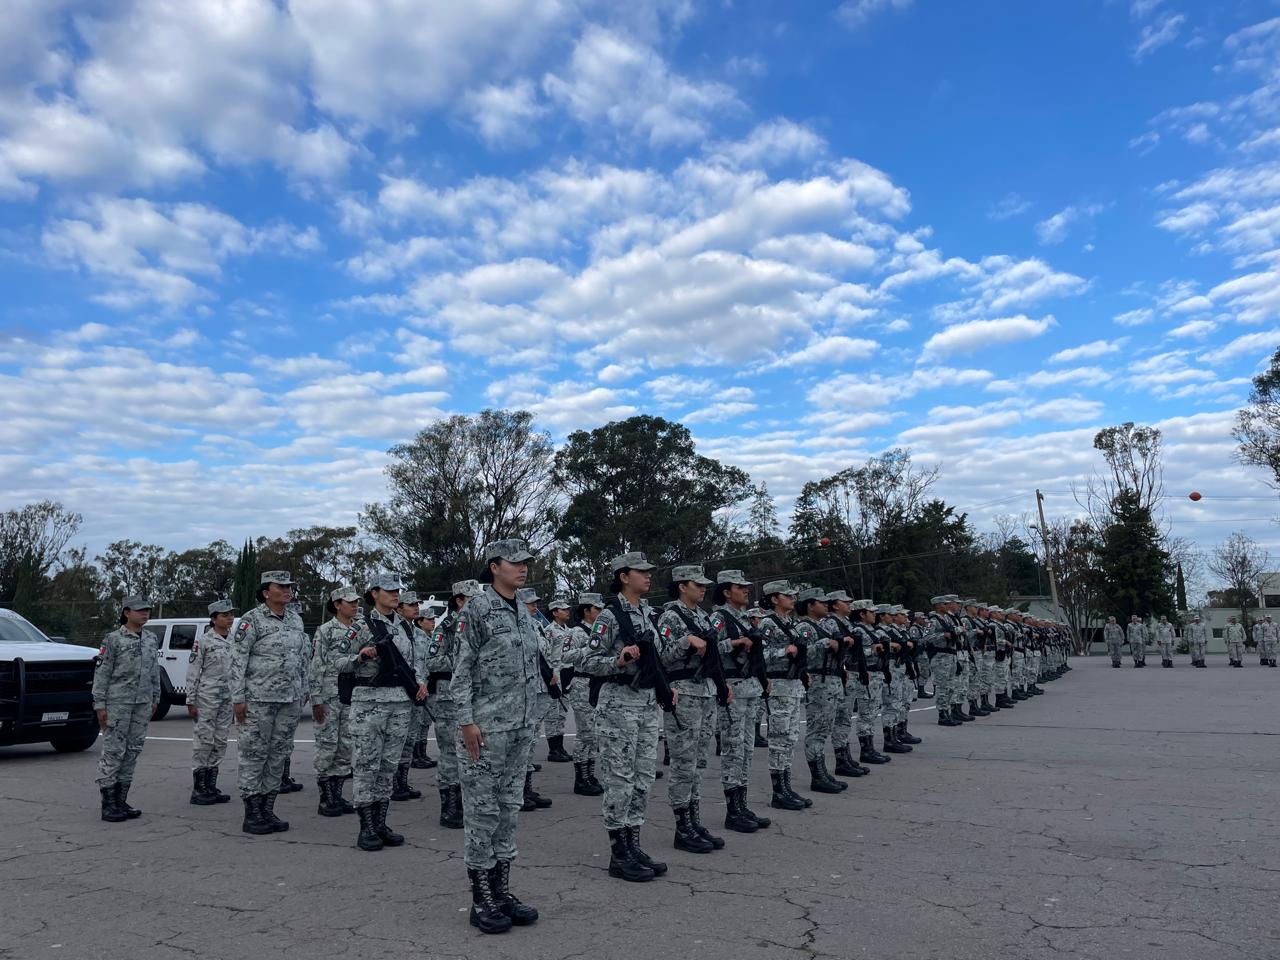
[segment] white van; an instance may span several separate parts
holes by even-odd
[[[159,650],[159,663],[162,669],[162,698],[152,719],[161,720],[167,713],[170,705],[182,705],[186,703],[186,675],[194,646],[209,624],[209,617],[192,617],[188,618],[153,618],[144,626],[144,630],[155,636]],[[233,632],[238,622],[238,617],[232,626]]]

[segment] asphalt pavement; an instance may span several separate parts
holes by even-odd
[[[924,708],[911,716],[924,744],[801,814],[770,810],[775,825],[751,837],[723,832],[717,762],[703,772],[704,820],[727,839],[727,849],[707,856],[674,851],[665,780],[656,783],[643,845],[670,864],[668,875],[645,885],[611,880],[599,801],[571,794],[572,766],[545,763],[545,741],[538,744],[538,788],[555,800],[550,810],[521,816],[513,890],[543,913],[537,925],[486,938],[467,925],[469,894],[461,858],[462,833],[438,827],[434,771],[412,771],[423,800],[393,804],[389,823],[409,838],[404,847],[369,854],[355,850],[356,819],[317,817],[310,724],[300,725],[292,768],[307,789],[279,800],[276,812],[292,822],[290,832],[262,838],[241,834],[239,801],[215,807],[189,806],[190,722],[179,707],[153,726],[129,800],[146,811],[140,821],[110,825],[97,819],[96,752],[60,756],[45,746],[0,749],[0,958],[361,958],[681,958],[785,960],[804,957],[935,958],[1234,960],[1279,957],[1280,670],[1212,666],[1113,670],[1105,658],[1091,657],[1031,701],[961,728],[939,728]],[[768,798],[766,750],[755,751],[751,803],[762,814]],[[234,795],[234,743],[219,784]],[[804,793],[809,779],[799,758],[794,783]]]

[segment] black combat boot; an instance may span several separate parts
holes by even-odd
[[[825,768],[825,757],[821,757],[808,760],[811,776],[810,791],[827,794],[837,794],[843,792],[847,785],[841,786],[841,782],[833,779]]]
[[[919,684],[917,687],[918,698],[923,700],[926,699],[934,699],[934,694],[927,692],[924,684]]]
[[[595,772],[595,759],[587,760],[587,778],[590,783],[595,795],[599,796],[603,794],[604,790],[603,786],[596,777]]]
[[[129,818],[117,805],[115,798],[115,789],[113,784],[112,786],[100,787],[101,803],[101,820],[108,822],[124,822]]]
[[[838,747],[834,749],[835,762],[834,774],[838,776],[846,776],[857,777],[863,775],[861,767],[856,764],[851,755],[848,745],[844,747]]]
[[[219,772],[219,767],[210,767],[206,769],[206,784],[210,793],[215,799],[216,803],[228,803],[232,798],[227,794],[220,791],[217,786],[217,780]]]
[[[573,792],[578,795],[589,796],[595,795],[587,778],[586,766],[586,762],[574,762],[574,771],[575,769]]]
[[[977,718],[965,713],[963,703],[953,704],[952,708],[954,717],[962,722],[967,722],[975,720]]]
[[[714,848],[711,842],[703,837],[695,828],[692,822],[690,807],[673,808],[676,822],[673,844],[674,848],[697,854],[703,854],[712,852]]]
[[[897,740],[895,728],[892,725],[882,728],[884,744],[884,752],[892,754],[904,754],[912,752],[912,747],[901,743]]]
[[[1041,695],[1046,692],[1035,683],[1032,683],[1028,691],[1033,695]]]
[[[548,751],[547,760],[551,762],[572,762],[572,757],[564,748],[564,735],[557,735],[547,738],[549,750]]]
[[[472,902],[469,917],[470,924],[486,934],[495,934],[508,932],[512,926],[512,921],[503,911],[494,894],[491,884],[491,871],[487,870],[468,868],[467,872],[471,884]]]
[[[440,825],[450,829],[463,829],[464,821],[460,784],[440,788],[441,804]]]
[[[340,817],[344,814],[343,802],[340,793],[342,781],[336,777],[320,777],[317,781],[320,796],[317,811],[320,816],[333,818]]]
[[[908,731],[908,721],[904,721],[896,727],[895,732],[896,739],[901,743],[911,746],[920,744],[923,742],[921,738],[911,735]]]
[[[115,793],[116,803],[119,809],[124,812],[127,818],[131,820],[136,819],[142,815],[142,811],[129,805],[127,801],[128,796],[131,785],[131,781],[119,781],[115,786]]]
[[[490,872],[490,882],[494,897],[504,915],[510,919],[513,925],[520,926],[530,925],[537,921],[539,915],[537,909],[523,903],[510,892],[509,883],[511,860],[498,859]]]
[[[193,771],[193,785],[189,800],[191,805],[213,805],[218,802],[215,797],[210,795],[206,782],[206,768],[198,768]]]
[[[753,727],[754,731],[754,748],[768,748],[768,740],[761,732],[761,724],[758,723]]]
[[[640,827],[632,826],[625,829],[628,846],[635,860],[652,871],[655,876],[663,876],[669,871],[666,863],[652,859],[640,846]]]
[[[998,693],[996,699],[997,704],[1003,709],[1010,709],[1016,707],[1016,702],[1009,697],[1004,691]]]
[[[409,770],[408,764],[403,764],[398,766],[393,782],[393,788],[390,800],[398,801],[407,801],[421,798],[421,792],[411,787],[408,780]]]
[[[990,711],[983,708],[978,700],[969,700],[970,710],[970,714],[975,717],[985,717],[990,715]]]
[[[772,785],[772,794],[770,802],[770,806],[777,809],[792,810],[800,810],[805,809],[804,803],[800,800],[791,796],[786,789],[784,770],[772,770],[770,773]]]
[[[552,800],[541,795],[536,792],[533,787],[532,780],[533,773],[527,770],[524,789],[524,803],[522,806],[522,812],[531,803],[534,810],[549,808],[552,804]]]
[[[245,811],[242,826],[242,831],[253,835],[266,835],[274,832],[271,822],[263,813],[263,802],[264,798],[261,794],[243,797]]]
[[[771,826],[771,819],[767,817],[763,817],[753,812],[746,804],[746,786],[741,786],[737,788],[740,810],[743,815],[755,820],[757,827],[761,829]]]
[[[632,882],[644,882],[654,879],[655,874],[653,870],[637,861],[630,846],[626,829],[613,829],[608,831],[611,844],[611,853],[608,871],[611,877],[623,879]]]
[[[276,816],[274,812],[274,806],[278,793],[270,792],[262,796],[261,808],[263,819],[270,824],[273,832],[286,832],[289,828],[289,823]]]
[[[941,726],[953,727],[962,725],[960,721],[954,718],[951,709],[945,707],[937,712],[937,724]]]
[[[858,737],[861,748],[859,758],[860,762],[866,764],[882,764],[890,762],[891,758],[882,754],[875,749],[873,737],[869,735]]]
[[[790,768],[783,772],[783,783],[786,793],[801,804],[805,808],[813,807],[813,801],[809,798],[803,796],[795,792],[791,784],[792,772]]]
[[[374,804],[374,828],[386,846],[400,846],[406,841],[402,834],[392,831],[387,824],[387,820],[390,804],[390,800],[384,799]]]
[[[378,804],[367,804],[356,807],[359,820],[359,828],[356,846],[360,849],[369,852],[377,851],[383,849],[384,843],[376,828],[376,815]]]
[[[715,850],[724,849],[725,844],[724,840],[718,836],[711,833],[702,823],[700,819],[700,800],[695,799],[691,801],[689,808],[690,819],[693,830],[710,843]]]
[[[1001,709],[998,700],[994,703],[991,700],[989,694],[982,694],[980,698],[980,704],[982,708],[988,712],[988,714],[993,713]]]
[[[291,793],[303,791],[303,786],[291,777],[291,763],[287,760],[285,764],[279,789],[275,792],[280,793]]]
[[[726,803],[726,809],[725,828],[742,833],[753,833],[759,831],[759,825],[755,818],[744,814],[743,810],[744,804],[739,794],[738,788],[731,788],[725,791]]]

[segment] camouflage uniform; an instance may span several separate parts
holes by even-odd
[[[571,628],[552,622],[542,629],[543,639],[542,649],[545,660],[557,676],[561,668],[566,641],[570,638]],[[550,699],[549,707],[544,720],[544,732],[546,737],[552,738],[564,735],[567,707],[562,699]]]
[[[673,811],[681,811],[700,799],[700,779],[697,772],[697,761],[700,747],[712,733],[707,726],[707,699],[714,703],[715,687],[711,680],[683,675],[696,673],[703,660],[687,642],[688,635],[705,633],[709,628],[709,616],[699,608],[684,607],[683,612],[692,622],[692,628],[675,608],[684,606],[677,600],[666,604],[657,628],[660,641],[661,659],[670,679],[672,688],[678,693],[678,703],[666,720],[666,736],[670,757],[668,796]],[[704,581],[700,567],[694,575],[672,578]]]
[[[595,708],[590,705],[587,679],[584,677],[571,683],[568,694],[568,701],[574,713],[576,736],[573,754],[574,765],[593,762],[598,754],[595,718]],[[590,637],[586,627],[580,625],[572,628],[562,647],[561,667],[573,667],[576,673],[581,658],[587,649]]]
[[[1172,662],[1176,638],[1174,626],[1163,619],[1154,626],[1154,640],[1162,660]]]
[[[124,625],[104,637],[95,668],[92,692],[94,710],[107,710],[107,722],[98,767],[97,785],[102,788],[131,783],[138,758],[143,748],[151,715],[161,696],[161,687],[158,646],[154,635],[146,631],[134,634]]]
[[[1122,649],[1125,640],[1125,634],[1123,629],[1118,623],[1108,622],[1103,629],[1103,638],[1109,655],[1114,665],[1121,665]]]
[[[457,614],[452,612],[439,621],[428,646],[425,664],[429,692],[427,700],[430,712],[436,723],[439,754],[437,777],[440,789],[460,785],[456,710],[452,690],[453,667],[458,647]]]
[[[409,726],[401,756],[399,767],[408,768],[412,760],[414,747],[430,723],[430,716],[426,699],[421,703],[414,704],[411,709]],[[413,654],[412,658],[406,658],[414,669],[416,675],[425,683],[428,675],[426,663],[431,642],[431,637],[414,623],[410,623],[412,630],[411,642]],[[409,621],[402,620],[402,625]]]
[[[723,789],[728,790],[744,787],[748,784],[754,746],[755,720],[762,692],[759,680],[745,671],[747,654],[737,654],[737,648],[732,647],[732,637],[747,635],[750,628],[741,611],[726,604],[716,608],[709,618],[710,626],[715,630],[726,669],[726,676],[734,695],[732,710],[720,712],[721,754],[721,777]]]
[[[1133,659],[1135,665],[1144,664],[1145,660],[1146,647],[1148,640],[1148,630],[1144,623],[1132,619],[1127,629],[1127,638],[1130,646]]]
[[[854,636],[861,643],[868,670],[865,684],[858,678],[855,697],[856,721],[856,734],[860,742],[874,736],[875,731],[880,727],[883,719],[883,702],[884,680],[883,671],[877,668],[877,657],[873,649],[878,640],[873,627],[860,622],[854,624]]]
[[[1245,649],[1245,631],[1242,624],[1229,622],[1224,631],[1224,637],[1229,658],[1234,662],[1242,663]]]
[[[367,623],[357,617],[347,626],[335,617],[325,622],[315,633],[314,650],[309,679],[311,704],[325,706],[325,720],[314,727],[315,750],[314,767],[318,777],[348,778],[352,776],[351,705],[341,703],[338,687],[339,673],[351,671],[361,648],[371,643]]]
[[[831,736],[839,703],[843,700],[844,692],[840,669],[840,652],[831,653],[826,633],[815,618],[803,617],[797,621],[796,630],[808,648],[810,682],[806,705],[805,755],[807,761],[812,762],[824,757],[826,742]],[[802,602],[811,591],[805,591],[800,594]],[[816,590],[819,599],[825,596],[825,591]]]
[[[1209,637],[1209,629],[1198,618],[1187,627],[1185,635],[1189,644],[1192,663],[1204,663]]]
[[[292,752],[299,711],[306,687],[311,646],[300,617],[287,607],[281,615],[274,614],[264,602],[246,613],[235,628],[231,691],[233,703],[246,705],[246,718],[239,734],[239,787],[242,797],[273,795],[279,791],[282,775]],[[273,574],[264,574],[263,584],[281,581],[265,579]]]
[[[358,649],[348,660],[349,669],[355,674],[355,686],[352,693],[351,720],[353,803],[358,807],[379,804],[390,799],[393,783],[410,729],[414,703],[408,692],[399,682],[383,686],[374,685],[381,669],[377,659],[362,660]],[[375,608],[370,608],[365,616],[369,645],[388,635],[411,668],[415,662],[413,642],[402,625],[407,622],[395,614],[386,617]],[[425,681],[418,675],[419,684]],[[397,589],[387,586],[379,589]],[[390,583],[388,578],[379,582]]]
[[[231,676],[232,642],[230,637],[219,634],[210,625],[190,653],[186,678],[187,704],[196,707],[197,715],[193,729],[193,744],[192,769],[217,768],[225,756],[229,730],[233,721],[231,698]]]
[[[931,666],[935,689],[935,707],[940,718],[949,716],[960,703],[966,690],[959,686],[957,668],[959,638],[963,628],[949,612],[935,609],[949,602],[948,596],[933,597],[935,611],[930,615],[926,644],[934,650]]]
[[[457,747],[464,802],[464,861],[469,870],[488,870],[499,860],[513,860],[517,854],[515,835],[526,770],[538,723],[545,716],[548,698],[537,662],[541,633],[523,605],[507,600],[486,584],[484,591],[468,600],[459,613],[456,630],[457,651],[450,688],[454,700],[457,727],[477,724],[485,740],[479,760],[471,761],[458,734]],[[507,551],[505,558],[532,555]]]
[[[806,711],[806,690],[800,677],[792,679],[787,676],[793,672],[794,660],[786,655],[787,647],[793,644],[806,646],[806,660],[811,661],[818,656],[818,651],[812,640],[813,629],[811,624],[803,625],[793,617],[785,617],[771,612],[760,623],[759,628],[763,636],[766,670],[774,686],[769,699],[770,706],[768,730],[769,752],[769,771],[791,771],[796,746],[801,736],[801,721]],[[788,591],[794,593],[790,584],[766,584],[766,595]]]

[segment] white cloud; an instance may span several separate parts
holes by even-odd
[[[988,218],[999,221],[1012,218],[1027,212],[1032,206],[1031,202],[1015,192],[1011,192],[1003,197],[988,210]]]
[[[1202,339],[1218,329],[1219,324],[1211,320],[1194,320],[1182,324],[1169,330],[1168,336],[1176,338],[1185,338]]]
[[[545,93],[584,125],[605,124],[617,131],[646,141],[653,146],[687,143],[707,135],[712,114],[738,108],[737,96],[729,86],[715,81],[695,81],[673,72],[653,49],[622,34],[594,25],[587,27],[576,44],[564,74],[549,73],[542,82]]]
[[[835,16],[847,28],[855,30],[863,26],[882,11],[907,11],[913,4],[913,0],[844,0],[837,9]]]
[[[993,380],[985,385],[985,389],[990,392],[1005,393],[1013,393],[1050,386],[1075,385],[1098,387],[1107,385],[1112,377],[1108,372],[1096,366],[1087,366],[1054,371],[1041,370],[1034,373],[1019,376],[1015,379],[1007,379]]]
[[[1103,340],[1097,340],[1074,347],[1061,350],[1049,357],[1049,363],[1062,363],[1071,362],[1119,353],[1128,342],[1128,338],[1121,338],[1113,341]]]
[[[1057,323],[1051,315],[1036,321],[1023,315],[990,320],[978,320],[959,323],[931,336],[924,344],[922,352],[925,356],[975,352],[986,348],[1033,338],[1043,334]]]
[[[659,404],[665,405],[687,402],[688,398],[708,396],[717,388],[715,382],[709,378],[694,378],[678,374],[668,374],[648,381],[645,385]]]
[[[1175,41],[1186,19],[1185,15],[1168,13],[1143,27],[1138,42],[1133,51],[1133,59],[1139,62],[1158,49]]]
[[[1041,244],[1055,244],[1063,241],[1073,225],[1095,217],[1107,208],[1103,204],[1089,204],[1084,206],[1072,205],[1068,206],[1036,225],[1036,232]]]
[[[1160,227],[1169,231],[1179,233],[1197,233],[1213,223],[1219,216],[1218,210],[1213,204],[1201,201],[1191,204],[1179,209],[1168,212],[1157,221]]]
[[[794,161],[808,161],[825,154],[826,141],[808,127],[785,118],[779,118],[756,126],[743,140],[712,143],[705,149],[709,157],[741,168],[777,166]]]
[[[464,111],[484,141],[492,147],[504,147],[522,144],[534,139],[533,124],[547,112],[547,108],[538,102],[537,93],[531,81],[522,79],[507,85],[490,84],[478,89],[467,92],[463,99]]]
[[[539,421],[563,433],[576,429],[595,426],[610,420],[623,419],[639,412],[636,407],[623,401],[622,395],[617,391],[603,387],[585,388],[579,383],[572,381],[564,381],[551,386],[541,399],[528,405],[528,409],[536,415]]]
[[[803,348],[782,356],[767,365],[767,369],[816,365],[822,365],[830,367],[867,359],[879,349],[879,344],[874,340],[835,335],[815,339]]]
[[[1198,358],[1204,363],[1219,364],[1253,354],[1260,360],[1268,356],[1276,347],[1280,347],[1280,327],[1269,330],[1243,335],[1218,348],[1201,354]]]
[[[756,410],[758,405],[749,401],[719,400],[711,404],[687,413],[681,418],[684,423],[693,425],[713,423],[719,423]]]
[[[1075,423],[1096,420],[1101,417],[1105,408],[1101,401],[1075,397],[1071,398],[1059,398],[1036,404],[1029,409],[1028,417],[1059,423]]]
[[[1122,326],[1130,327],[1143,325],[1152,321],[1155,315],[1153,310],[1149,308],[1137,308],[1137,309],[1126,311],[1113,317],[1114,322]]]

